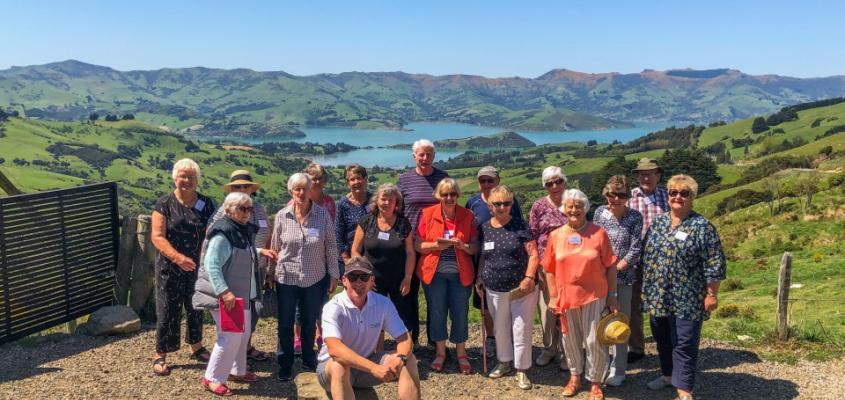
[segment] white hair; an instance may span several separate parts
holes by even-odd
[[[577,189],[569,189],[564,192],[562,200],[562,205],[565,207],[566,202],[569,200],[579,202],[583,205],[585,210],[589,210],[591,205],[588,198],[581,190]]]
[[[415,153],[418,149],[423,148],[430,148],[434,150],[435,150],[435,145],[430,140],[426,139],[420,139],[416,141],[415,141],[412,146],[412,152]]]
[[[542,183],[544,184],[549,181],[555,178],[562,178],[565,184],[568,181],[566,176],[560,167],[556,166],[549,166],[544,169],[542,173]]]
[[[306,190],[310,189],[312,185],[312,181],[309,175],[305,173],[300,172],[291,175],[287,182],[287,188],[289,192],[292,192],[294,188],[304,185]]]
[[[251,196],[245,193],[239,192],[231,192],[225,198],[222,206],[224,211],[227,215],[232,215],[234,211],[237,207],[244,206],[252,206],[252,200]]]
[[[172,179],[175,181],[177,178],[179,171],[185,170],[194,172],[198,181],[199,181],[200,177],[200,168],[196,162],[189,158],[184,158],[179,160],[173,165],[172,172]]]

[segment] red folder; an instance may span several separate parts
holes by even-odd
[[[222,299],[218,299],[219,305],[221,330],[224,332],[244,333],[244,303],[243,298],[236,298],[234,306],[230,310],[226,310]]]

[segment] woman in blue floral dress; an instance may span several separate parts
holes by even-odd
[[[643,309],[649,314],[651,329],[656,342],[660,360],[662,376],[648,383],[649,389],[658,390],[672,385],[677,389],[679,400],[692,399],[701,328],[703,321],[709,318],[709,313],[717,308],[720,281],[726,279],[726,260],[717,231],[706,218],[691,209],[699,186],[692,177],[685,175],[675,175],[667,182],[670,212],[657,216],[646,234],[642,263],[644,271],[643,294]]]

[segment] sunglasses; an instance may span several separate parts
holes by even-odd
[[[252,186],[250,185],[232,185],[231,187],[236,190],[247,189],[248,189]]]
[[[610,192],[605,195],[605,196],[610,199],[627,199],[629,198],[629,194],[625,192]]]
[[[494,179],[478,179],[478,182],[481,184],[492,184],[496,183],[496,180]]]
[[[668,191],[669,196],[671,197],[675,197],[679,195],[683,198],[687,198],[691,196],[691,191],[686,189],[682,190],[672,189]]]
[[[564,184],[566,182],[562,179],[558,179],[554,181],[549,181],[544,183],[544,187],[549,188],[553,187],[554,186],[560,186]]]
[[[458,193],[456,192],[451,192],[447,193],[440,193],[440,196],[443,198],[456,198],[458,197]]]
[[[513,202],[511,201],[506,201],[500,202],[496,201],[498,202],[492,202],[491,204],[495,207],[508,207],[512,206]]]
[[[361,273],[351,273],[346,275],[346,277],[351,283],[354,282],[358,281],[365,282],[369,280],[372,275],[371,274]]]
[[[238,206],[237,209],[242,212],[245,213],[249,212],[250,214],[253,210],[253,207],[251,206],[248,207],[244,206]]]

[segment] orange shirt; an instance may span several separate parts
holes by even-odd
[[[617,259],[612,249],[610,240],[605,230],[588,221],[586,226],[579,232],[566,225],[554,230],[550,235],[542,263],[543,268],[548,272],[554,274],[558,293],[557,309],[562,311],[583,306],[593,301],[606,297],[608,292],[607,269],[614,265]]]

